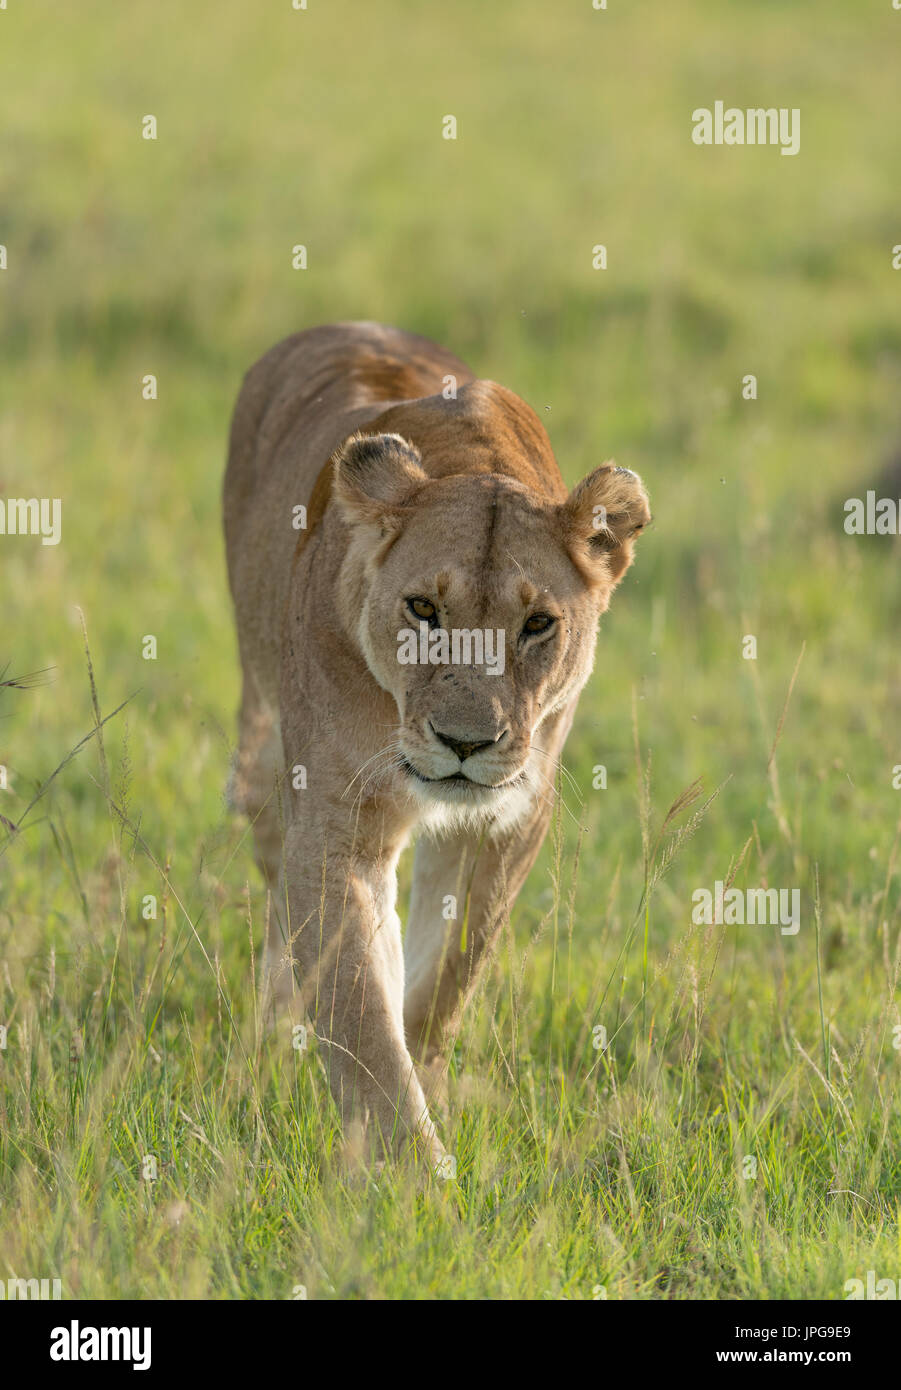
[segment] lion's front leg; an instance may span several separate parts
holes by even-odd
[[[545,836],[551,809],[543,804],[535,810],[528,824],[494,842],[475,832],[461,832],[436,839],[422,838],[416,846],[410,916],[406,940],[406,994],[404,1008],[406,1036],[411,1052],[423,1066],[435,1069],[442,1053],[457,1031],[465,1002],[475,986]]]
[[[394,868],[347,853],[330,855],[320,854],[318,862],[301,828],[293,827],[287,834],[285,859],[291,934],[303,1006],[310,1017],[346,1131],[362,1126],[377,1146],[396,1153],[412,1143],[435,1164],[445,1153],[437,1137],[406,1045],[403,1023],[403,961],[399,920],[394,909]]]

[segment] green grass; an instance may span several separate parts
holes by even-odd
[[[0,1275],[61,1276],[65,1296],[226,1297],[444,1297],[841,1298],[847,1278],[901,1273],[899,913],[898,542],[845,537],[841,503],[873,486],[898,447],[901,273],[893,271],[901,126],[894,120],[901,14],[831,1],[662,5],[416,4],[243,4],[18,5],[0,13],[0,116],[5,158],[0,218],[0,496],[62,497],[63,543],[1,537],[0,663],[13,675],[53,668],[36,689],[0,688],[0,812],[13,822],[96,721],[78,609],[84,612],[101,715],[123,709],[58,774],[0,855],[0,1117]],[[244,369],[270,344],[296,328],[345,317],[377,317],[433,336],[535,405],[570,483],[611,454],[646,478],[656,519],[608,616],[565,759],[575,783],[455,1046],[443,1135],[459,1166],[451,1183],[399,1164],[376,1175],[346,1168],[320,1062],[262,1026],[257,971],[266,907],[245,828],[224,806],[239,684],[218,513],[229,413]],[[715,101],[802,108],[801,155],[692,146],[690,111]],[[736,885],[801,888],[802,929],[691,926],[692,891],[734,874]],[[700,777],[704,794],[663,823],[671,806]],[[742,401],[741,378],[758,375],[759,400]],[[290,269],[294,244],[308,246],[309,269]],[[591,270],[594,244],[608,246],[608,270]],[[159,400],[141,399],[145,374],[158,375]],[[446,113],[460,122],[457,142],[440,139]],[[158,117],[157,142],[139,136],[146,113]],[[746,633],[758,637],[757,662],[741,659]],[[159,659],[142,660],[142,637],[153,633]]]

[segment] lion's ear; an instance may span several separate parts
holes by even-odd
[[[597,468],[578,483],[561,507],[570,552],[578,567],[590,581],[618,583],[632,561],[634,540],[651,519],[648,496],[640,477],[629,469],[618,467],[611,461]]]
[[[334,455],[333,478],[333,495],[347,520],[390,527],[401,520],[405,505],[418,486],[427,481],[427,476],[420,465],[421,456],[415,446],[396,433],[369,435],[358,433],[348,438]]]

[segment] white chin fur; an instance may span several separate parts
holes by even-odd
[[[513,827],[527,814],[534,802],[535,791],[527,776],[508,788],[492,789],[473,784],[474,790],[441,788],[440,784],[425,783],[411,777],[406,777],[407,791],[420,809],[422,827],[433,834],[451,833],[463,830],[480,830],[489,822],[498,830],[506,830]]]

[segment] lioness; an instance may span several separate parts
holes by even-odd
[[[236,804],[252,818],[259,863],[273,890],[268,969],[275,996],[310,1016],[345,1123],[356,1117],[392,1149],[413,1140],[436,1163],[443,1155],[414,1063],[435,1064],[543,841],[553,808],[555,772],[580,691],[592,668],[598,621],[632,558],[634,537],[650,519],[647,495],[637,475],[608,463],[594,470],[567,494],[544,427],[524,401],[423,337],[373,323],[346,323],[304,331],[276,345],[247,373],[233,417],[223,501],[227,556],[243,672],[240,736],[233,787]],[[413,834],[418,833],[406,940],[395,908],[397,859]],[[494,636],[492,664],[472,638]]]

